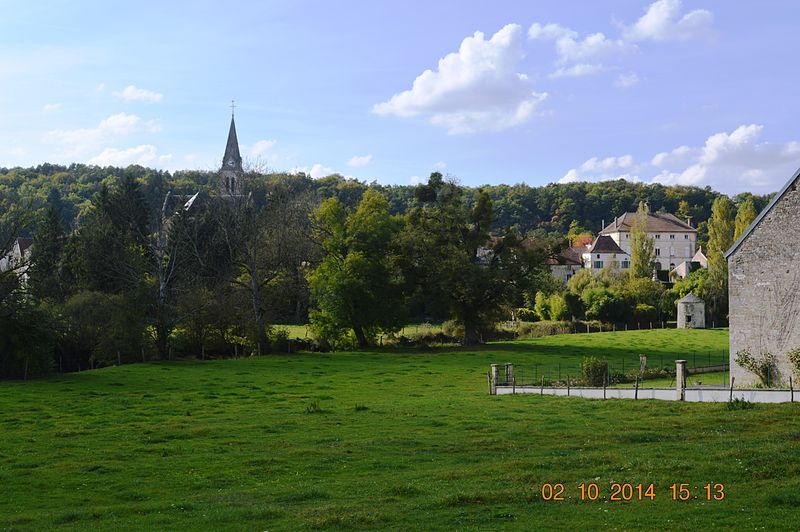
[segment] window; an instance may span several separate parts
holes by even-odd
[[[599,254],[597,254],[597,259],[600,259],[601,257],[601,255]]]
[[[670,269],[674,269],[675,267],[675,263],[670,263]]]
[[[660,248],[655,248],[655,254],[656,256],[660,256],[661,255],[661,251]]]
[[[653,237],[656,239],[660,239],[661,237],[661,235],[659,234],[657,234]]]
[[[688,240],[689,239],[689,235],[687,234],[685,234],[684,237],[685,240]]]
[[[669,250],[670,256],[675,256],[675,250],[674,246],[670,246]]]
[[[691,323],[692,321],[692,316],[690,315],[686,315],[686,323]]]
[[[671,234],[669,235],[670,239],[675,239],[675,235],[673,234]]]
[[[630,262],[627,260],[623,260],[621,264],[621,267],[624,269],[628,269],[630,266]]]
[[[593,268],[598,269],[602,269],[603,267],[603,261],[594,261],[593,266]]]

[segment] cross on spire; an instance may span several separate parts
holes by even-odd
[[[234,114],[235,102],[232,98],[231,102],[231,106],[232,118]]]

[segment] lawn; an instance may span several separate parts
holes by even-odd
[[[485,529],[501,527],[518,529],[611,527],[618,528],[694,529],[700,527],[795,529],[800,496],[800,411],[795,404],[759,405],[749,410],[728,410],[725,404],[609,400],[601,401],[531,395],[488,396],[485,373],[491,362],[549,365],[555,359],[573,362],[596,348],[611,357],[637,356],[640,351],[675,358],[690,349],[723,349],[725,331],[667,331],[573,335],[495,344],[475,349],[286,355],[225,361],[154,363],[96,370],[31,382],[0,383],[0,529],[177,529],[292,530],[300,528]],[[594,482],[607,497],[610,482],[655,483],[655,500],[620,502],[575,500],[581,482]],[[697,497],[708,482],[725,484],[723,501],[671,501],[670,484],[688,483]],[[541,484],[565,482],[567,501],[543,501]]]

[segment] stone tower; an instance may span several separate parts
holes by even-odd
[[[243,176],[242,159],[240,154],[233,113],[232,113],[230,127],[225,151],[220,172],[220,196],[238,196],[242,195],[242,180]]]

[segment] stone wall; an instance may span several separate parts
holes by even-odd
[[[729,276],[731,377],[735,378],[735,386],[759,383],[758,378],[735,363],[736,352],[747,348],[755,356],[768,351],[778,358],[779,382],[786,384],[793,371],[786,356],[787,352],[800,346],[800,248],[796,241],[800,224],[800,191],[796,180],[793,185],[760,222],[734,253],[728,257]]]
[[[705,328],[705,304],[701,302],[695,303],[679,303],[677,305],[677,328]],[[687,322],[686,317],[691,315],[691,322]]]

